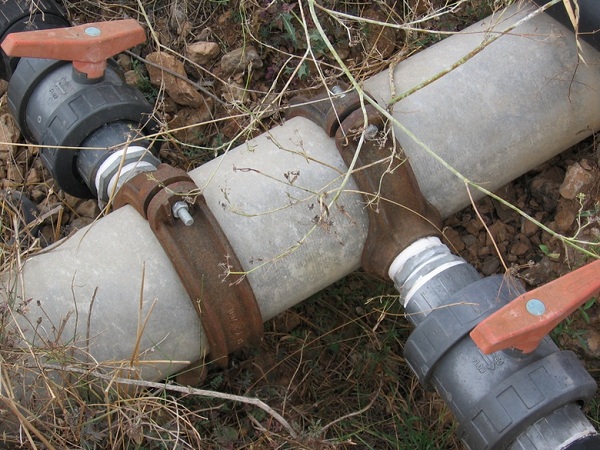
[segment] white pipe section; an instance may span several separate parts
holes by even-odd
[[[394,105],[394,117],[433,151],[466,176],[492,191],[600,129],[600,54],[584,44],[586,65],[579,62],[573,34],[543,14],[501,37],[462,66]],[[316,124],[297,117],[191,172],[243,265],[259,303],[265,321],[358,268],[368,226],[367,214],[352,178],[343,184],[346,168],[334,144]],[[78,346],[94,360],[128,366],[133,357],[147,379],[160,379],[181,369],[208,351],[196,312],[169,261],[146,222],[130,207],[124,207],[24,263],[19,272],[5,278],[3,293],[15,307],[26,301],[18,322],[29,343],[42,346],[49,341]],[[470,53],[489,33],[492,23],[500,30],[532,11],[530,7],[514,6],[398,64],[393,74],[394,92],[400,94]],[[398,135],[427,198],[448,217],[469,202],[464,185],[398,128]],[[365,82],[365,88],[384,105],[393,96],[387,71]],[[140,328],[152,308],[144,329]]]

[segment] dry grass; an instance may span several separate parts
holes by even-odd
[[[49,344],[44,348],[15,344],[21,337],[14,324],[20,308],[26,308],[28,299],[12,299],[13,304],[1,308],[0,361],[0,418],[4,444],[20,448],[142,449],[255,448],[420,448],[461,448],[454,433],[456,424],[441,399],[420,387],[400,355],[410,329],[389,285],[357,272],[266,324],[264,345],[234,354],[228,370],[208,366],[203,390],[182,388],[173,380],[157,383],[142,382],[135,373],[94,362],[93,358],[73,358],[81,352],[81,343]],[[219,0],[175,0],[146,2],[127,0],[110,2],[65,1],[71,19],[78,24],[132,16],[147,26],[150,37],[147,47],[129,54],[133,70],[140,70],[139,86],[157,101],[155,115],[164,126],[158,138],[164,141],[161,157],[174,165],[189,169],[281,122],[280,108],[295,94],[307,92],[344,76],[315,33],[305,3]],[[405,0],[396,2],[377,2],[378,16],[371,13],[373,1],[324,1],[319,16],[356,79],[365,79],[512,1],[484,1]],[[202,37],[216,40],[226,52],[243,45],[255,45],[264,57],[265,67],[248,70],[236,80],[246,94],[241,102],[222,97],[229,82],[215,67],[201,67],[188,62],[189,83],[212,94],[215,104],[210,120],[184,128],[199,138],[192,144],[181,138],[171,122],[174,112],[161,90],[150,86],[145,78],[144,59],[147,53],[159,49],[183,58],[186,44]],[[2,201],[2,266],[5,272],[18,270],[24,258],[40,250],[42,245],[23,222],[18,205],[6,195]],[[50,216],[53,238],[66,234],[59,215]],[[376,37],[394,40],[392,51]],[[381,27],[379,21],[397,24],[396,28]],[[58,195],[49,187],[47,196]]]

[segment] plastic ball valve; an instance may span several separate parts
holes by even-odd
[[[10,81],[8,93],[9,107],[26,139],[43,146],[41,158],[61,188],[75,197],[96,197],[105,202],[124,181],[139,172],[154,170],[160,161],[151,153],[155,150],[145,136],[155,133],[157,125],[152,119],[153,108],[138,90],[126,84],[117,64],[108,64],[109,59],[116,54],[145,41],[146,37],[143,27],[133,19],[89,24],[74,27],[56,28],[9,34],[2,43],[2,49],[8,56],[22,57]]]

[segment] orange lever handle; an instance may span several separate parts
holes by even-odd
[[[529,353],[536,349],[540,342],[554,327],[588,300],[600,292],[600,259],[545,285],[523,294],[481,322],[471,331],[470,335],[481,351],[486,354],[509,348],[517,348],[525,353]]]
[[[106,69],[107,59],[146,40],[145,31],[135,19],[127,19],[118,21],[94,23],[72,27],[14,33],[7,36],[2,44],[2,48],[6,54],[10,56],[54,59],[59,60],[72,61],[75,69],[87,75],[88,79],[102,78]]]

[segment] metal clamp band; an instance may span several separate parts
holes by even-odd
[[[224,368],[228,362],[228,354],[247,345],[256,345],[262,340],[263,326],[261,314],[249,281],[245,278],[232,283],[224,283],[223,278],[227,271],[242,272],[241,266],[230,244],[196,185],[186,172],[162,163],[155,172],[139,174],[124,184],[115,198],[115,209],[129,203],[146,219],[177,272],[199,316],[209,344],[211,359]],[[185,201],[188,205],[189,212],[194,221],[190,227],[174,217],[172,209],[174,203]]]
[[[327,91],[309,99],[302,97],[293,99],[288,117],[303,116],[322,126],[329,136],[335,136],[337,147],[345,163],[350,167],[354,159],[356,152],[360,152],[353,167],[353,176],[365,199],[369,216],[369,230],[361,262],[363,269],[382,278],[389,278],[388,270],[395,257],[405,248],[420,237],[440,236],[441,219],[437,210],[426,201],[421,192],[409,163],[397,142],[389,136],[384,119],[372,105],[363,103],[355,90],[332,95]],[[364,139],[360,139],[364,132]]]

